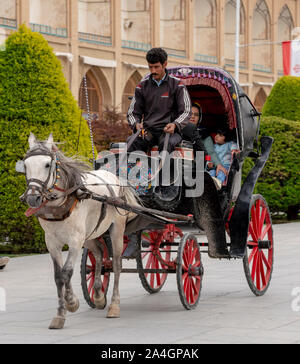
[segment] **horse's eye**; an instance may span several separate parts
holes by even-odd
[[[45,166],[45,168],[50,168],[50,163],[47,163]]]

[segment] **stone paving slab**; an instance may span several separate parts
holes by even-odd
[[[161,292],[151,295],[146,292],[141,284],[137,274],[122,274],[120,283],[121,301],[121,319],[105,319],[106,311],[91,309],[86,303],[82,294],[80,282],[80,261],[77,261],[73,278],[74,290],[80,301],[80,308],[75,314],[68,313],[64,330],[48,330],[49,323],[56,314],[57,301],[52,262],[49,254],[13,258],[5,269],[0,272],[0,287],[4,288],[6,293],[6,311],[0,311],[0,344],[15,343],[34,343],[143,344],[184,344],[217,343],[300,343],[300,287],[298,300],[292,296],[293,289],[300,286],[300,223],[273,225],[275,240],[275,262],[271,284],[266,294],[261,297],[254,296],[247,284],[241,260],[226,261],[212,260],[204,253],[203,258],[205,272],[199,305],[195,310],[188,311],[183,308],[177,290],[176,275],[170,274]],[[124,261],[124,267],[134,265],[133,261]],[[112,274],[108,297],[109,301],[112,293]]]

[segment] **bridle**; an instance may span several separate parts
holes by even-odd
[[[41,195],[44,201],[50,201],[54,200],[58,198],[56,193],[53,193],[53,190],[57,190],[59,191],[66,192],[57,186],[57,182],[59,177],[59,169],[58,167],[60,163],[59,158],[56,153],[57,152],[52,152],[45,148],[38,147],[38,148],[28,151],[25,156],[23,160],[24,166],[24,170],[27,186],[27,188],[23,195],[19,198],[23,201],[25,201],[27,197],[31,195],[35,195],[36,190]],[[39,156],[37,155],[49,156],[51,159],[49,171],[48,175],[45,181],[34,178],[27,179],[26,172],[25,160],[33,156]],[[53,174],[53,183],[51,187],[47,187],[50,179]],[[27,192],[32,191],[30,194]]]

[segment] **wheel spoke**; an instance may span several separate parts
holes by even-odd
[[[271,225],[269,222],[264,228],[264,229],[261,234],[261,240],[263,240],[271,227]]]
[[[263,261],[263,262],[265,265],[268,271],[271,269],[271,265],[270,264],[266,258],[265,254],[263,253],[265,252],[261,252],[262,257]]]
[[[252,237],[255,242],[258,242],[258,237],[256,232],[254,228],[253,229],[253,224],[252,219],[249,223],[249,231]]]
[[[256,271],[257,261],[258,253],[257,255],[258,251],[258,250],[256,247],[253,257],[253,261],[251,275],[253,282],[254,282]]]
[[[252,260],[258,249],[257,245],[256,247],[254,247],[248,259],[249,265],[250,265]]]
[[[260,275],[261,277],[260,268],[260,262],[261,256],[260,258],[260,254],[259,250],[257,256],[256,271],[256,287],[257,287],[259,291],[260,289]]]
[[[264,205],[262,208],[262,211],[259,222],[259,229],[258,236],[261,240],[262,239],[261,235],[265,220],[267,211],[267,209]]]
[[[266,278],[262,258],[262,253],[261,251],[260,258],[260,272],[262,284],[262,288],[264,288],[266,285]]]

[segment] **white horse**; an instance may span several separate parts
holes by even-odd
[[[29,149],[23,161],[19,163],[19,172],[23,162],[27,185],[27,189],[22,197],[30,207],[26,215],[35,214],[45,233],[45,242],[54,264],[54,274],[57,287],[59,307],[56,315],[48,328],[55,329],[60,329],[64,326],[66,311],[75,312],[79,307],[79,302],[72,289],[71,282],[75,261],[83,246],[87,247],[94,255],[96,262],[96,270],[94,288],[94,302],[97,308],[102,309],[106,306],[106,298],[101,290],[101,275],[102,253],[96,238],[102,235],[109,229],[113,252],[114,287],[110,305],[108,310],[107,317],[119,317],[120,311],[119,279],[122,266],[123,236],[127,222],[135,218],[135,214],[126,212],[90,199],[81,199],[80,186],[84,185],[91,191],[101,195],[123,197],[130,205],[138,205],[138,200],[130,188],[122,188],[118,179],[115,175],[106,171],[87,171],[91,168],[80,161],[64,156],[54,143],[51,133],[47,141],[38,142],[31,132],[29,139]],[[62,248],[66,243],[69,247],[68,255],[64,265],[62,258]]]

